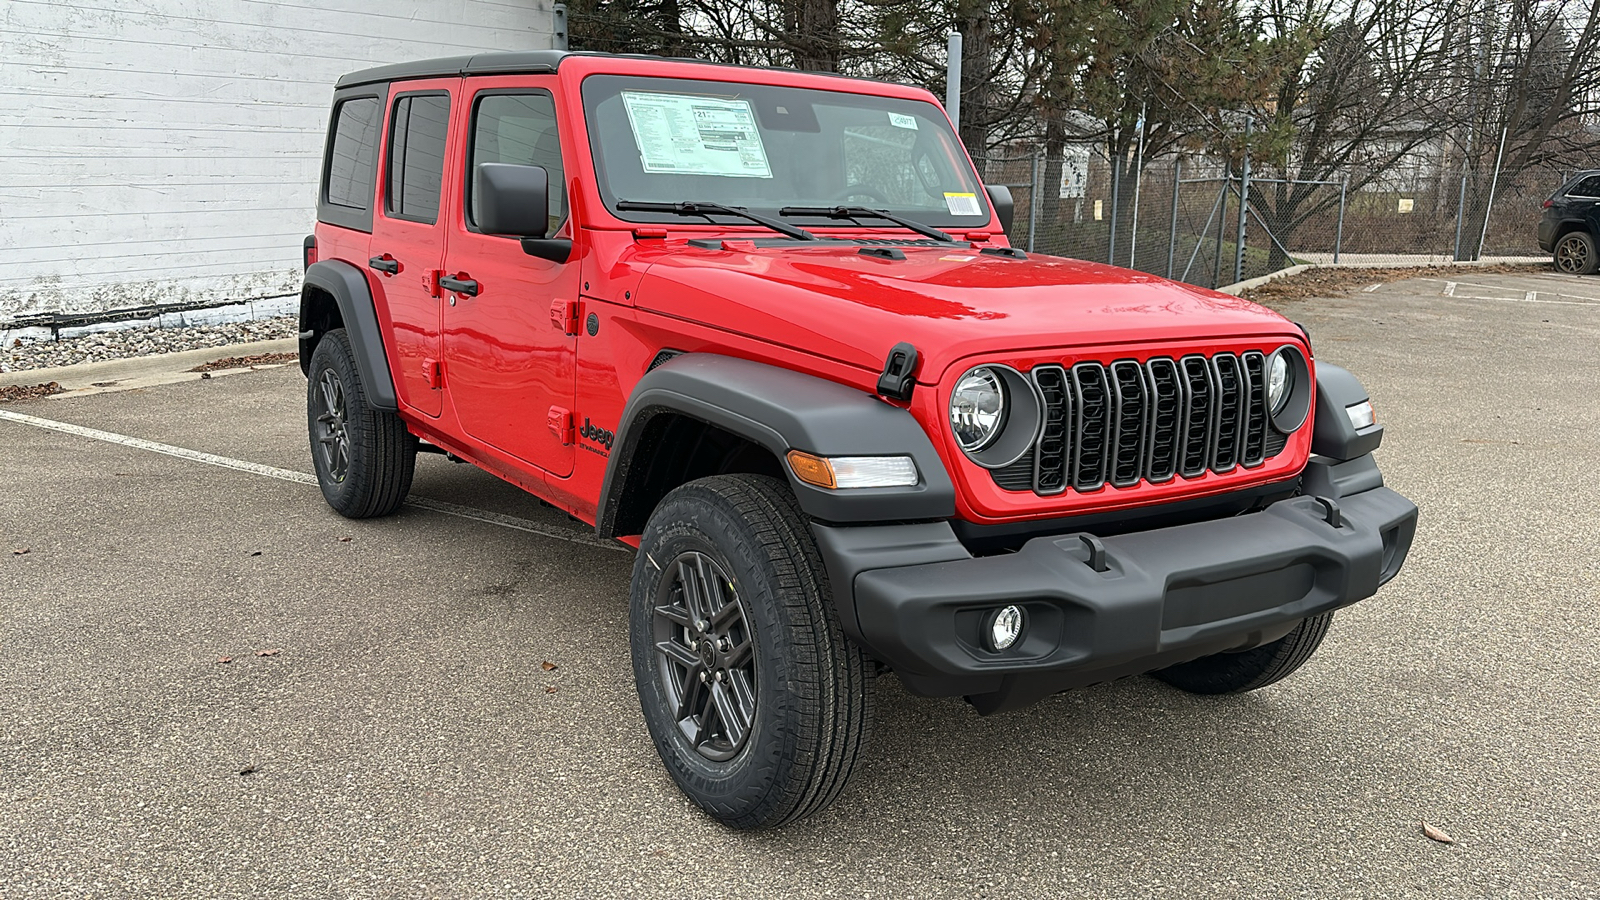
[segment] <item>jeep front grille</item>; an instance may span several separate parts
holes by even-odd
[[[1015,463],[991,472],[996,484],[1007,490],[1053,495],[1071,489],[1085,494],[1107,486],[1127,489],[1143,481],[1156,483],[1259,466],[1283,450],[1287,438],[1269,427],[1265,401],[1265,357],[1259,350],[1241,354],[1191,355],[1177,359],[1158,357],[1142,363],[1129,359],[1110,363],[1084,362],[1068,368],[1058,365],[1037,365],[1030,374],[1044,401],[1043,423],[1036,444]]]

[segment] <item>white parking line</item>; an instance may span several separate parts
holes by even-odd
[[[274,479],[307,485],[316,485],[318,480],[312,475],[72,424],[0,409],[0,419],[39,428],[166,455],[190,461]],[[586,534],[539,524],[528,520],[430,499],[413,497],[406,500],[406,505],[577,544],[621,551],[629,550],[625,545]]]
[[[1457,286],[1457,282],[1446,282],[1443,291],[1443,296],[1453,296]]]

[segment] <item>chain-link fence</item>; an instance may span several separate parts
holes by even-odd
[[[1040,150],[989,154],[975,160],[986,183],[1008,185],[1016,202],[1011,242],[1037,252],[1115,264],[1213,288],[1301,264],[1407,265],[1484,258],[1541,258],[1534,235],[1542,201],[1562,182],[1559,173],[1524,173],[1517,177],[1491,177],[1485,190],[1466,190],[1484,179],[1440,174],[1412,181],[1410,190],[1387,186],[1352,189],[1346,180],[1298,181],[1234,172],[1207,160],[1162,159],[1124,170],[1101,153],[1079,145],[1052,161]],[[1240,194],[1249,199],[1241,216]]]

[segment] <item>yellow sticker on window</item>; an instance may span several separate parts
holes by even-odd
[[[959,193],[945,192],[944,196],[949,213],[954,216],[982,216],[982,211],[975,193]]]

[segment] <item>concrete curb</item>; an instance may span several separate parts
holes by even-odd
[[[1291,276],[1317,266],[1310,264],[1303,264],[1294,266],[1261,276],[1217,288],[1219,292],[1237,296],[1243,292],[1260,286],[1277,279]]]
[[[110,360],[59,367],[0,373],[0,385],[33,385],[58,382],[65,392],[56,397],[125,390],[200,379],[202,375],[188,370],[211,361],[228,358],[298,351],[298,339],[287,339],[246,343],[141,357]],[[214,377],[250,370],[246,368],[209,373]]]

